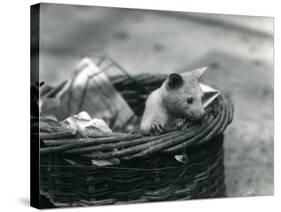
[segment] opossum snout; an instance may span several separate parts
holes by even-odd
[[[191,111],[190,114],[191,118],[195,120],[199,120],[205,115],[205,111],[203,110],[193,110],[195,111]]]

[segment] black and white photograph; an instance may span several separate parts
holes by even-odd
[[[274,18],[266,16],[252,16],[180,11],[138,9],[64,4],[40,3],[30,7],[31,36],[30,41],[30,59],[31,71],[30,76],[31,112],[30,116],[31,184],[31,206],[42,209],[55,208],[112,205],[205,199],[263,196],[274,196]]]

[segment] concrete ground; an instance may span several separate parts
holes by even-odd
[[[53,85],[69,77],[78,61],[84,56],[106,55],[112,58],[133,74],[146,72],[157,73],[169,73],[182,69],[189,69],[209,65],[209,70],[204,79],[205,83],[214,85],[231,93],[235,106],[234,120],[225,133],[225,153],[226,183],[228,196],[232,197],[266,195],[272,195],[274,191],[273,186],[273,86],[273,21],[269,18],[247,17],[243,19],[226,17],[227,22],[222,22],[225,16],[208,16],[218,20],[210,22],[207,16],[199,17],[174,13],[136,10],[104,9],[99,8],[43,5],[41,9],[40,48],[41,46],[40,65],[41,79]]]

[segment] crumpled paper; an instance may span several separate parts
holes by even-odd
[[[175,155],[174,158],[179,162],[185,164],[188,162],[188,158],[186,154],[181,154],[183,155]]]
[[[204,84],[200,83],[200,86],[203,92],[203,107],[205,108],[213,102],[221,93],[220,91],[209,86]]]
[[[60,121],[61,121],[74,114],[78,114],[82,111],[86,111],[92,117],[104,120],[112,129],[117,130],[124,127],[135,115],[131,108],[128,105],[121,95],[113,86],[106,74],[94,63],[88,58],[83,58],[78,64],[71,78],[61,83],[61,84],[40,96],[39,105],[40,109],[40,113],[42,116],[53,115]]]
[[[78,114],[74,115],[73,115],[64,120],[62,123],[68,128],[79,131],[84,131],[88,128],[92,128],[102,132],[112,132],[112,131],[104,121],[100,119],[94,118],[92,120],[92,118],[87,112],[83,111]]]

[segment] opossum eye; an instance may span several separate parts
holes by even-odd
[[[187,102],[188,104],[192,104],[193,103],[193,99],[194,98],[191,97],[187,98]]]

